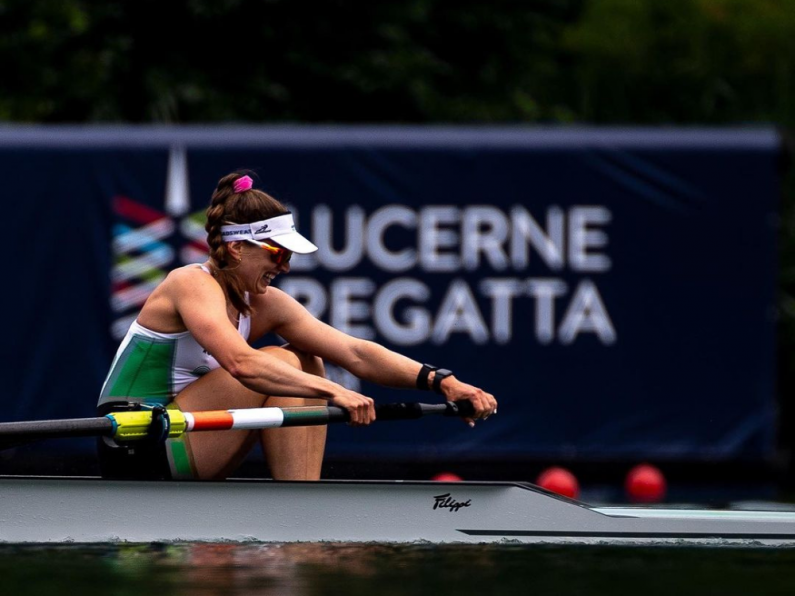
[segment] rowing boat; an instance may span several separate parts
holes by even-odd
[[[95,478],[0,476],[0,543],[117,542],[259,542],[512,543],[754,544],[795,546],[795,511],[744,511],[666,508],[596,507],[561,497],[529,484],[504,482],[459,482],[349,481],[283,482],[263,480],[233,480],[213,482],[129,481]],[[348,421],[347,412],[337,407],[271,408],[185,413],[158,407],[148,409],[132,403],[132,410],[96,418],[0,423],[0,448],[55,437],[98,436],[117,441],[160,441],[189,432],[231,429],[253,429],[322,424]],[[442,404],[397,403],[377,405],[378,420],[409,420],[426,416],[467,417],[473,414],[468,401]]]
[[[594,507],[550,493],[530,484],[502,482],[327,481],[313,482],[282,482],[263,480],[231,480],[215,482],[135,481],[110,481],[97,478],[0,476],[0,543],[216,542],[477,543],[678,544],[754,544],[795,546],[795,512],[615,507]]]

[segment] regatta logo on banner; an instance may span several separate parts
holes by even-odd
[[[208,246],[206,242],[205,219],[205,210],[200,210],[188,215],[180,220],[180,230],[185,241],[180,250],[180,258],[183,265],[206,262],[208,255]]]
[[[583,335],[593,336],[605,347],[617,342],[617,334],[595,279],[611,270],[612,263],[607,251],[612,213],[601,205],[547,206],[541,218],[523,207],[429,205],[418,208],[389,204],[368,215],[360,206],[350,206],[343,212],[320,204],[310,214],[311,239],[320,249],[311,255],[297,255],[292,264],[293,274],[280,281],[280,287],[298,299],[316,316],[347,333],[367,339],[383,338],[396,345],[409,346],[429,343],[440,345],[466,337],[476,344],[506,344],[529,333],[540,344],[570,345]],[[372,277],[343,275],[367,264],[394,277],[380,286]],[[299,270],[317,273],[323,268],[336,274],[326,287],[314,277],[298,277]],[[519,330],[513,321],[518,308],[532,315],[532,328]],[[334,230],[344,230],[344,236],[335,238]]]
[[[207,257],[206,233],[204,229],[204,211],[199,211],[177,220],[169,215],[125,197],[116,197],[112,203],[117,222],[112,229],[114,262],[111,274],[112,278],[111,307],[115,317],[111,331],[113,338],[117,340],[122,339],[150,294],[172,269],[180,265],[204,262]],[[177,227],[178,220],[181,236],[178,262],[170,241],[174,238]]]
[[[170,150],[163,212],[124,196],[113,198],[113,211],[117,221],[112,230],[112,246],[113,256],[111,307],[115,317],[111,330],[114,339],[121,340],[124,336],[150,294],[172,269],[180,265],[204,262],[207,256],[206,234],[204,228],[205,210],[188,213],[190,207],[186,152],[183,147],[175,146]],[[179,262],[175,254],[174,245],[179,245]],[[181,238],[176,235],[178,221]]]
[[[122,339],[143,304],[154,289],[166,276],[174,261],[174,251],[166,241],[173,235],[175,228],[174,220],[168,215],[125,197],[120,196],[113,199],[113,212],[117,219],[112,231],[112,245],[114,261],[111,273],[111,307],[115,317],[111,331],[114,339]]]

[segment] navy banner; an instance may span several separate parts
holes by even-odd
[[[219,177],[238,168],[251,168],[259,175],[258,186],[292,207],[300,230],[321,248],[317,254],[294,258],[292,272],[278,283],[316,315],[345,332],[376,341],[416,359],[452,369],[461,378],[497,395],[500,413],[474,430],[452,420],[381,424],[366,429],[332,428],[328,450],[331,456],[386,458],[537,459],[765,459],[773,456],[775,425],[774,370],[774,308],[779,138],[773,130],[603,130],[407,128],[110,128],[88,129],[9,128],[0,133],[0,168],[4,173],[13,287],[4,294],[7,313],[5,375],[10,382],[0,404],[2,420],[90,415],[116,345],[152,288],[174,267],[205,259],[203,212]],[[383,401],[437,398],[432,394],[402,392],[372,386],[330,365],[331,378]]]

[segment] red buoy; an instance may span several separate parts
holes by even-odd
[[[462,478],[454,473],[448,472],[442,472],[433,476],[432,479],[433,481],[442,482],[461,482]]]
[[[542,472],[536,480],[536,484],[541,487],[552,492],[574,499],[578,498],[579,494],[579,484],[575,476],[569,471],[561,467],[550,467]]]
[[[632,468],[628,473],[625,482],[625,489],[627,498],[632,502],[641,503],[654,503],[662,501],[665,497],[667,487],[665,478],[658,468],[649,464],[641,464]]]

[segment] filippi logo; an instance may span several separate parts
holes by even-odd
[[[451,512],[457,512],[462,508],[471,506],[471,499],[464,501],[457,501],[451,497],[451,493],[445,493],[445,494],[434,496],[434,501],[433,510],[442,509],[447,509]]]

